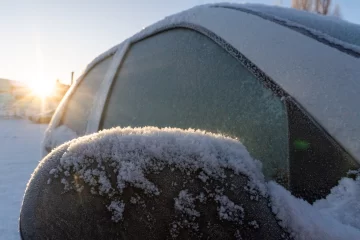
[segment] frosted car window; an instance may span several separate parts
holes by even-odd
[[[177,29],[164,32],[134,44],[127,54],[125,60],[116,76],[104,111],[101,128],[110,128],[116,126],[127,127],[150,126],[188,128],[200,129],[239,138],[253,156],[263,162],[265,175],[270,178],[283,177],[288,173],[288,140],[286,111],[284,104],[236,59],[209,38],[194,31],[183,29]]]
[[[60,125],[65,125],[74,131],[80,136],[85,133],[88,119],[95,96],[99,87],[102,82],[109,67],[113,57],[111,56],[102,61],[89,71],[83,80],[79,84],[70,98],[68,102]]]

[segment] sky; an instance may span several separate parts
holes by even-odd
[[[167,16],[200,4],[213,3],[217,1],[195,0],[154,0],[150,1],[146,0],[56,0],[1,0],[0,7],[0,77],[23,82],[41,81],[54,81],[58,79],[66,83],[70,82],[71,71],[75,71],[75,76],[78,76],[88,63],[101,53],[131,36],[145,27]],[[344,20],[360,24],[360,17],[358,13],[360,9],[360,0],[335,0],[333,4],[339,3]],[[273,5],[281,3],[285,7],[290,6],[290,0],[243,0],[231,2],[244,2],[261,3]]]

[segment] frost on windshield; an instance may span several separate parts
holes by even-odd
[[[255,203],[265,199],[269,200],[267,207],[271,210],[280,227],[290,234],[291,239],[360,239],[358,198],[360,194],[360,177],[355,179],[343,178],[326,199],[319,200],[312,205],[305,201],[292,196],[290,192],[274,182],[266,183],[261,170],[261,163],[251,157],[246,149],[239,141],[226,137],[197,130],[186,130],[167,128],[143,127],[145,128],[116,128],[75,139],[69,143],[67,150],[63,153],[57,166],[49,171],[49,185],[58,180],[63,186],[64,191],[87,191],[91,194],[104,197],[103,204],[111,215],[111,221],[118,222],[126,220],[126,212],[134,206],[139,206],[146,216],[144,221],[155,222],[152,214],[145,214],[156,210],[166,204],[175,211],[171,213],[172,221],[169,227],[170,235],[175,239],[183,229],[189,229],[200,236],[203,229],[199,224],[212,206],[219,220],[235,226],[237,230],[233,237],[241,239],[241,229],[247,227],[255,231],[262,231],[264,223],[258,220],[256,214],[248,215],[251,211],[244,200],[239,201],[233,193],[245,190],[248,194],[247,201]],[[247,176],[245,183],[234,185],[234,176]],[[161,201],[165,198],[170,199],[171,203]],[[148,201],[155,201],[156,204],[148,205]],[[201,188],[194,188],[199,183]],[[172,176],[168,182],[168,175]]]

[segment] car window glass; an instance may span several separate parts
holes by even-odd
[[[103,80],[113,58],[112,56],[107,58],[99,63],[89,71],[74,91],[67,103],[63,117],[60,125],[65,125],[75,132],[79,135],[83,135],[85,133],[88,119],[93,103],[95,97],[98,89]]]
[[[129,51],[115,78],[103,115],[101,128],[109,128],[117,126],[125,127],[129,126],[136,127],[149,126],[187,128],[200,129],[215,133],[219,133],[238,138],[248,149],[253,157],[262,161],[264,168],[264,174],[269,178],[286,177],[288,172],[288,140],[286,111],[283,102],[268,89],[236,59],[209,38],[192,30],[182,29],[177,29],[163,32],[134,44]]]

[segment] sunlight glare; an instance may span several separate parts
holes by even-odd
[[[54,84],[50,82],[42,81],[34,81],[30,83],[30,86],[29,86],[33,94],[34,94],[40,97],[47,97],[52,95],[53,93],[54,88]]]
[[[43,98],[46,97],[51,96],[53,93],[55,85],[55,82],[50,80],[45,77],[44,68],[44,57],[41,49],[39,45],[37,45],[36,48],[36,76],[33,76],[33,79],[28,84],[33,94]]]

